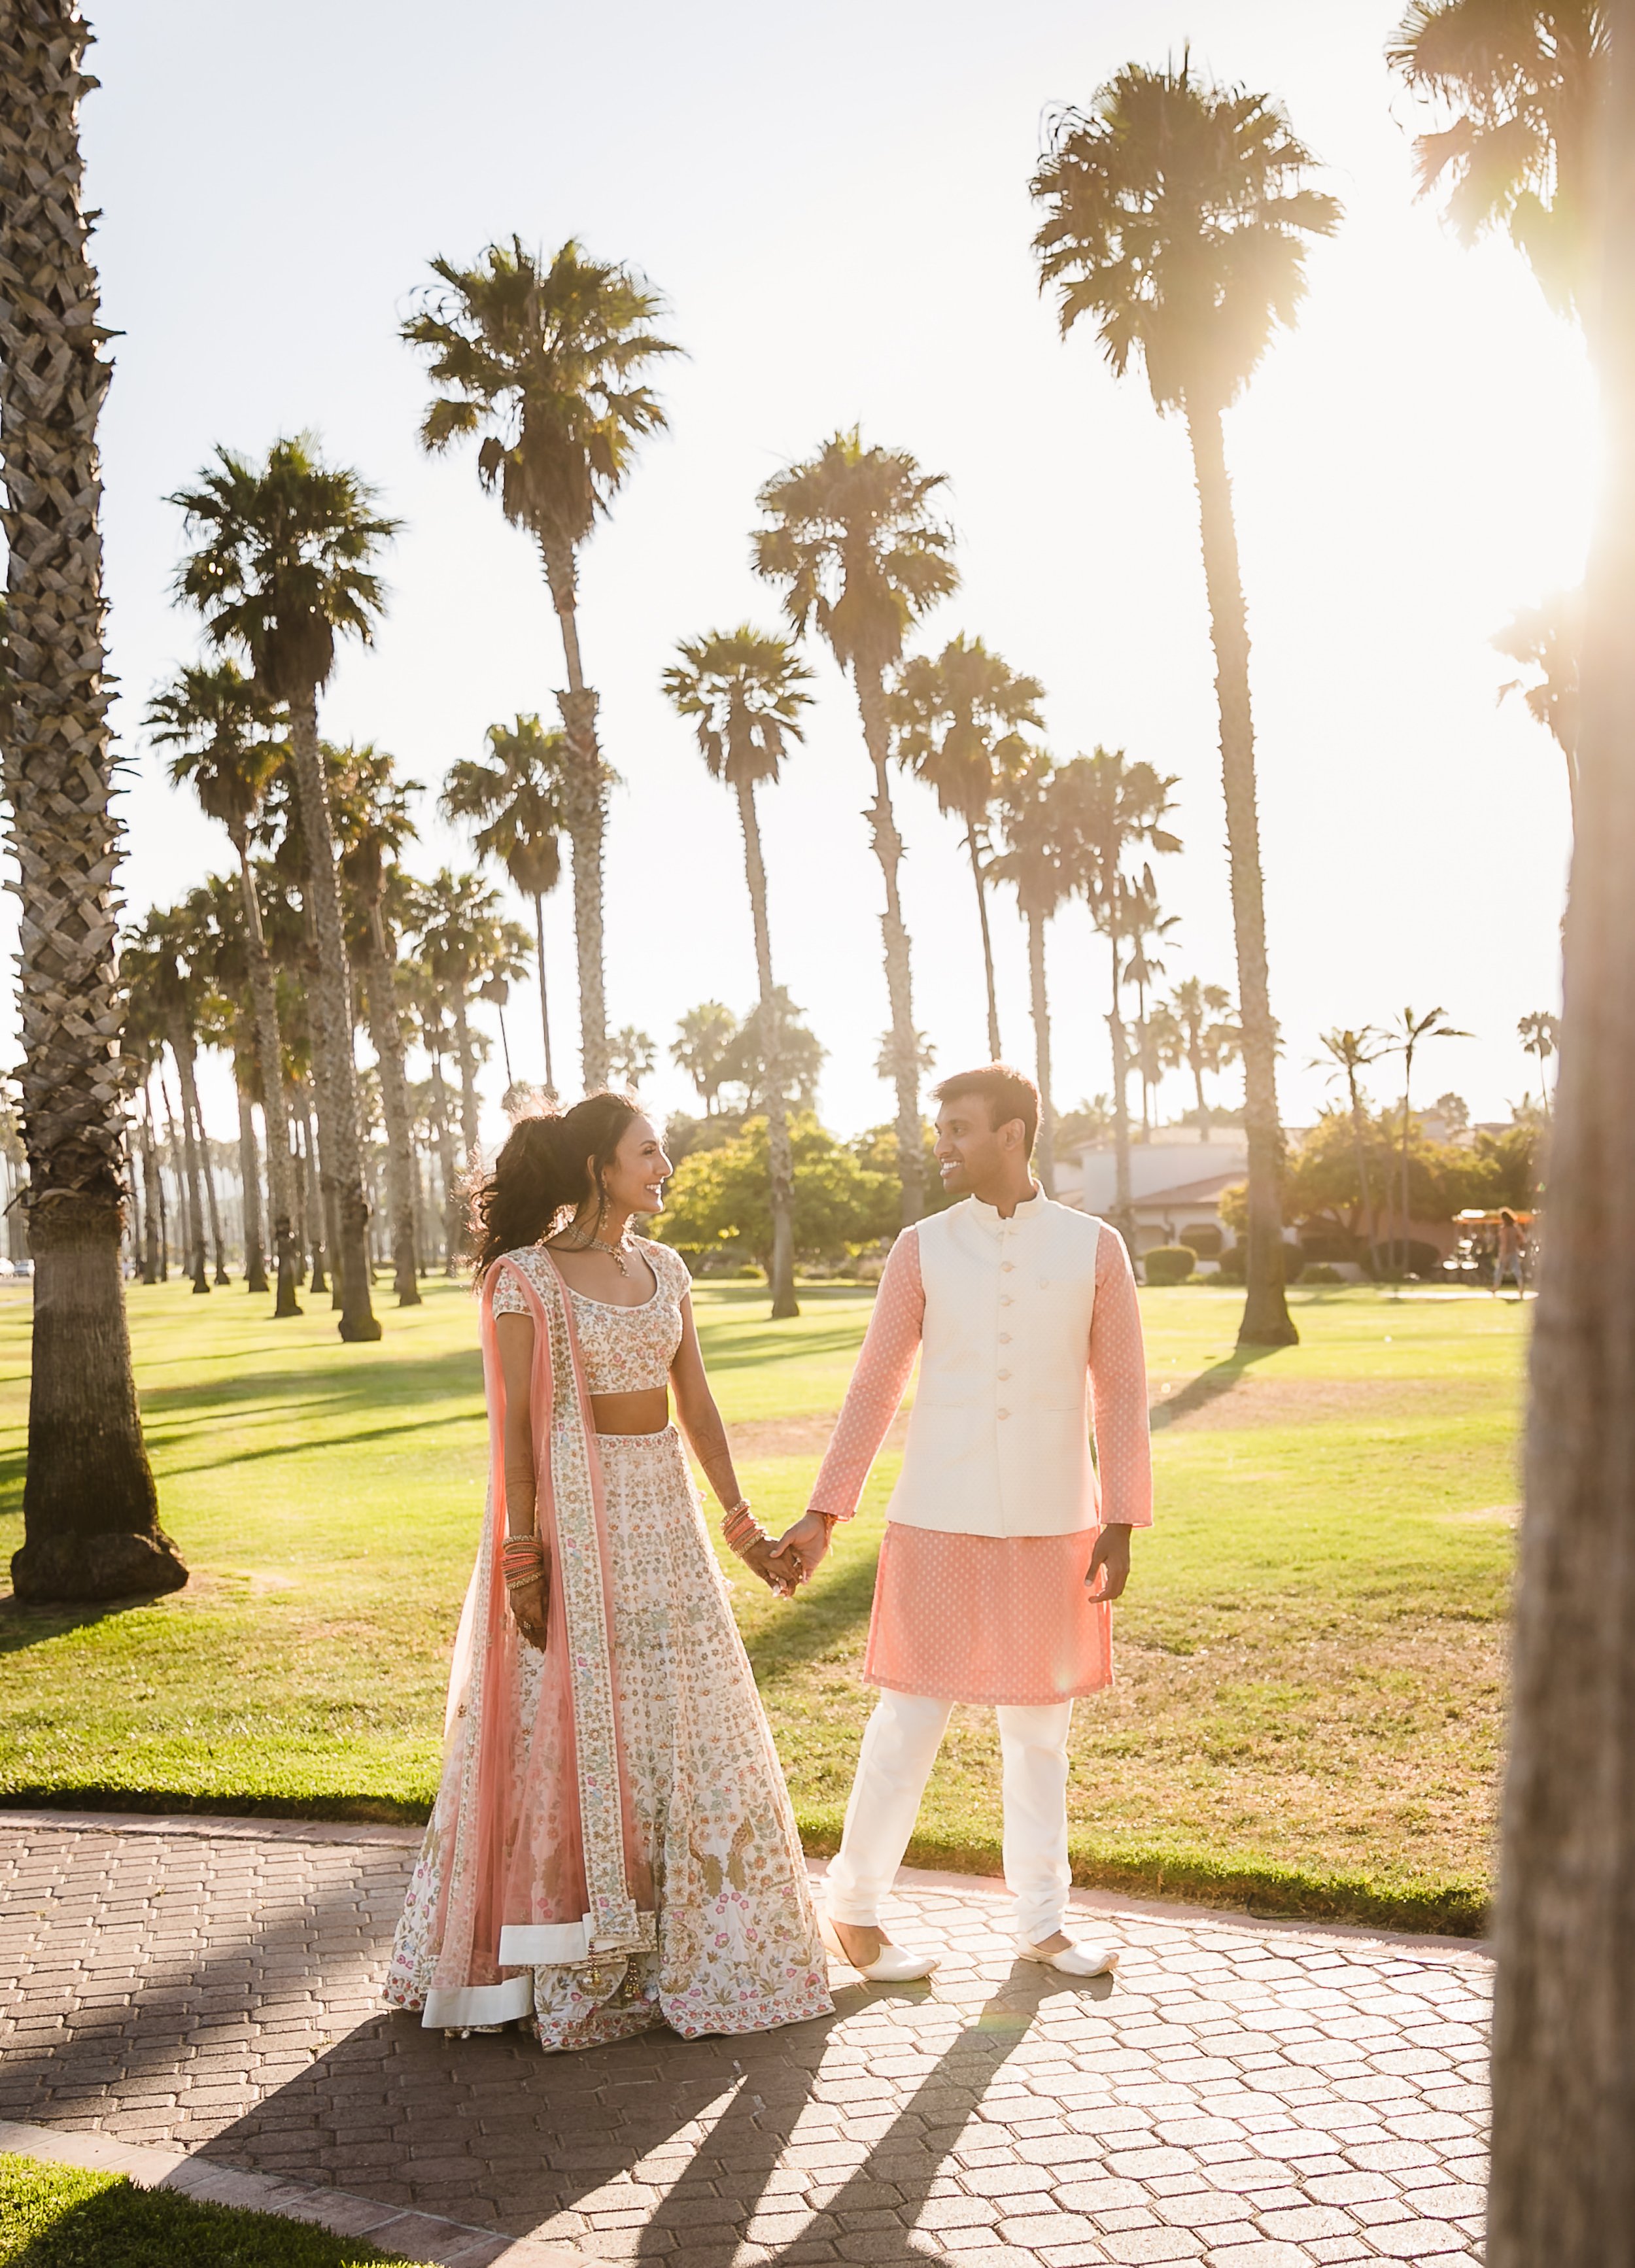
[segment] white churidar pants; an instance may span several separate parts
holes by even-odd
[[[865,1729],[845,1818],[842,1848],[827,1872],[826,1901],[829,1918],[853,1925],[879,1926],[880,1911],[911,1836],[924,1791],[954,1705],[950,1702],[884,1690]],[[1019,1935],[1037,1945],[1062,1928],[1071,1882],[1065,1809],[1072,1700],[1043,1706],[1000,1706],[996,1711],[1002,1749],[1003,1873],[1015,1900],[1013,1925]]]

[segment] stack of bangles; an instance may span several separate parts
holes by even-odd
[[[740,1498],[737,1503],[726,1508],[722,1523],[723,1536],[729,1548],[742,1559],[757,1545],[772,1540],[754,1519],[748,1501]],[[827,1528],[832,1531],[836,1515],[818,1513],[815,1516],[823,1520]]]
[[[506,1537],[503,1547],[503,1569],[505,1588],[513,1593],[529,1588],[545,1579],[545,1560],[542,1542],[537,1535]]]

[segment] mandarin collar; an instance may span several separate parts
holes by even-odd
[[[1008,1220],[1001,1216],[997,1208],[973,1197],[967,1201],[977,1223],[990,1234],[998,1235],[1013,1227],[1042,1215],[1047,1203],[1041,1185],[1035,1181],[1030,1197],[1019,1202],[1013,1213]]]

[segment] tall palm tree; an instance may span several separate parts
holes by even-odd
[[[662,299],[626,265],[593,261],[571,239],[547,263],[514,237],[509,247],[492,243],[469,269],[439,258],[430,263],[438,280],[401,331],[406,341],[426,353],[435,394],[420,427],[423,445],[431,453],[480,435],[476,467],[484,489],[498,495],[505,519],[528,531],[539,547],[563,641],[569,688],[556,696],[571,757],[562,776],[563,816],[572,842],[583,1076],[587,1092],[604,1086],[608,1071],[604,975],[602,869],[608,793],[614,777],[600,755],[596,722],[599,697],[585,682],[578,632],[578,555],[632,468],[638,440],[665,426],[665,411],[642,375],[656,359],[680,350],[652,328],[662,312]]]
[[[1534,681],[1513,681],[1500,688],[1500,698],[1520,693],[1531,716],[1549,731],[1563,755],[1566,767],[1571,811],[1576,822],[1578,785],[1579,660],[1582,639],[1582,592],[1558,593],[1536,607],[1520,610],[1490,641],[1502,654],[1539,674]]]
[[[1279,1186],[1281,1148],[1275,1079],[1276,1029],[1270,1004],[1246,616],[1223,432],[1223,413],[1250,379],[1277,328],[1291,323],[1304,291],[1306,239],[1332,233],[1340,214],[1334,199],[1305,185],[1313,160],[1271,98],[1202,82],[1184,55],[1178,70],[1126,66],[1101,90],[1088,113],[1063,112],[1031,187],[1047,215],[1035,239],[1044,284],[1058,285],[1062,331],[1090,315],[1114,372],[1143,364],[1156,408],[1184,415],[1192,453],[1214,652],[1245,1068],[1249,1211],[1246,1305],[1238,1336],[1246,1344],[1285,1344],[1297,1339],[1284,1296]]]
[[[1312,1068],[1327,1070],[1331,1077],[1343,1077],[1346,1086],[1361,1201],[1366,1221],[1371,1264],[1378,1267],[1378,1237],[1377,1220],[1367,1171],[1366,1135],[1366,1124],[1359,1073],[1381,1057],[1387,1049],[1386,1036],[1371,1027],[1359,1028],[1337,1027],[1320,1035],[1323,1056],[1314,1060]]]
[[[1022,728],[1042,729],[1038,705],[1044,695],[1040,681],[1017,674],[978,639],[961,636],[949,642],[938,657],[914,656],[902,664],[888,703],[899,759],[935,791],[941,813],[962,821],[978,910],[987,994],[988,1036],[991,1060],[1001,1060],[1002,1050],[983,864],[984,837],[991,813],[1005,780],[1017,775],[1030,752]]]
[[[1161,916],[1151,865],[1146,865],[1126,894],[1124,932],[1130,943],[1123,982],[1137,992],[1136,1064],[1141,1086],[1143,1140],[1150,1140],[1155,1114],[1153,1094],[1161,1070],[1159,1048],[1150,1027],[1148,997],[1155,980],[1166,973],[1166,963],[1155,949],[1180,926],[1180,917]]]
[[[1602,0],[1413,0],[1387,50],[1388,63],[1408,86],[1440,107],[1447,123],[1417,138],[1420,193],[1447,181],[1447,217],[1466,244],[1502,227],[1527,258],[1552,308],[1583,318],[1591,292],[1596,241],[1594,220],[1594,129],[1608,73],[1609,10]]]
[[[521,973],[527,933],[499,917],[497,895],[474,873],[458,874],[445,867],[430,882],[416,886],[413,918],[421,959],[443,989],[451,1018],[461,1084],[461,1132],[468,1168],[475,1164],[480,1153],[480,1104],[477,1086],[478,1044],[470,1022],[469,1005],[482,986],[497,974],[511,981]]]
[[[367,1238],[369,1207],[364,1172],[353,1038],[351,980],[324,762],[318,737],[318,694],[332,673],[339,635],[370,642],[383,606],[382,587],[371,563],[400,525],[374,510],[374,494],[352,470],[325,465],[310,437],[275,442],[262,467],[223,447],[193,488],[173,495],[199,544],[177,576],[177,593],[199,608],[213,645],[247,654],[262,692],[287,707],[294,777],[306,857],[306,887],[315,931],[314,990],[307,1005],[313,1027],[315,1086],[323,1116],[321,1174],[338,1218],[337,1266],[342,1300],[340,1335],[346,1341],[378,1339],[381,1329],[372,1306]]]
[[[354,904],[350,939],[364,986],[370,1035],[378,1062],[381,1116],[385,1132],[394,1287],[400,1306],[421,1304],[416,1250],[412,1123],[399,990],[395,931],[387,914],[389,897],[406,913],[409,895],[398,865],[403,849],[417,834],[409,806],[422,784],[397,778],[392,756],[372,742],[335,749],[330,792],[340,851],[340,870]]]
[[[1062,775],[1044,751],[1035,750],[1001,782],[998,816],[1003,849],[991,863],[993,874],[1013,885],[1027,929],[1031,1015],[1035,1031],[1036,1081],[1040,1096],[1039,1179],[1047,1197],[1055,1197],[1056,1116],[1053,1104],[1050,1023],[1045,954],[1046,926],[1073,890],[1075,874],[1072,796],[1062,788]]]
[[[151,740],[177,750],[168,768],[173,784],[191,784],[204,812],[225,826],[238,858],[246,930],[246,948],[259,1053],[264,1069],[262,1089],[277,1282],[275,1317],[298,1314],[295,1294],[297,1263],[289,1131],[280,1069],[283,1058],[273,963],[268,947],[250,850],[269,789],[288,751],[277,730],[280,714],[261,687],[229,658],[213,666],[188,666],[148,704],[145,720]]]
[[[1552,1114],[1546,1065],[1558,1047],[1560,1035],[1559,1020],[1550,1012],[1531,1012],[1519,1020],[1517,1028],[1518,1036],[1526,1050],[1536,1057],[1539,1064],[1542,1105],[1547,1121]]]
[[[669,1050],[672,1061],[686,1073],[699,1095],[707,1117],[717,1115],[720,1088],[726,1076],[739,1028],[737,1017],[725,1004],[710,999],[685,1012],[678,1020],[677,1035]]]
[[[1181,849],[1180,840],[1165,823],[1171,811],[1175,777],[1160,775],[1149,762],[1098,747],[1091,755],[1077,757],[1060,773],[1063,840],[1071,858],[1071,885],[1086,898],[1094,925],[1108,939],[1110,961],[1108,1027],[1113,1061],[1113,1106],[1115,1144],[1115,1224],[1128,1241],[1134,1238],[1127,1085],[1129,1067],[1128,1037],[1122,1008],[1125,946],[1140,907],[1138,881],[1129,873],[1129,863],[1138,850],[1173,855]]]
[[[898,664],[910,624],[957,586],[951,533],[933,519],[931,502],[946,476],[924,474],[910,453],[864,446],[858,427],[835,433],[814,455],[764,483],[757,500],[770,524],[754,535],[755,571],[784,590],[785,613],[799,635],[814,622],[841,668],[852,678],[876,788],[870,818],[873,847],[881,868],[886,895],[882,929],[891,1015],[902,1222],[911,1225],[924,1210],[924,1171],[918,1094],[918,1049],[912,1008],[910,946],[900,904],[899,872],[902,849],[889,790],[890,730],[885,674]]]
[[[745,872],[751,909],[759,990],[760,1049],[765,1076],[772,1243],[770,1281],[772,1320],[790,1319],[799,1313],[794,1288],[794,1184],[786,1096],[779,1057],[779,1022],[770,935],[766,876],[755,797],[757,787],[777,784],[789,745],[804,740],[800,712],[813,696],[805,689],[813,674],[786,641],[742,624],[731,630],[712,632],[677,647],[681,659],[664,672],[663,688],[680,716],[694,720],[696,741],[711,777],[723,781],[735,796],[744,846]]]
[[[460,1201],[460,1177],[447,1090],[441,1068],[451,1042],[446,1008],[448,990],[423,952],[406,968],[406,986],[416,1021],[421,1044],[431,1064],[428,1089],[428,1119],[438,1157],[443,1199],[444,1273],[449,1278],[456,1275],[461,1242]]]
[[[200,989],[188,954],[199,941],[185,909],[151,909],[143,925],[129,934],[121,961],[130,989],[131,1013],[155,1035],[168,1044],[176,1066],[181,1101],[180,1149],[175,1160],[188,1209],[188,1268],[195,1294],[209,1294],[211,1287],[208,1270],[202,1153],[202,1127],[196,1085],[197,1022]]]
[[[21,1117],[28,1173],[25,1204],[35,1270],[23,1543],[11,1565],[18,1597],[92,1600],[183,1585],[187,1568],[162,1529],[136,1399],[120,1267],[127,1193],[126,1093],[129,1069],[119,1063],[120,998],[116,953],[120,831],[108,726],[97,427],[111,372],[88,242],[92,217],[82,206],[78,114],[87,29],[75,0],[18,0],[0,11],[0,468],[6,490],[7,684],[0,759],[20,898]]]
[[[1444,1008],[1438,1006],[1420,1016],[1405,1005],[1390,1034],[1388,1051],[1403,1055],[1404,1069],[1400,1166],[1400,1199],[1403,1241],[1402,1267],[1406,1275],[1410,1233],[1410,1148],[1411,1128],[1410,1089],[1412,1067],[1417,1049],[1428,1040],[1471,1036],[1449,1023]]]
[[[564,827],[563,784],[571,761],[565,732],[545,732],[537,715],[518,714],[511,728],[496,723],[487,729],[490,761],[460,759],[450,767],[440,804],[446,817],[474,825],[473,847],[479,860],[502,864],[514,887],[533,903],[547,1096],[556,1096],[548,996],[543,914],[543,899],[558,886],[562,869],[560,841]]]
[[[1231,997],[1226,989],[1190,976],[1178,983],[1170,996],[1168,1005],[1182,1035],[1182,1058],[1192,1073],[1202,1141],[1210,1141],[1211,1122],[1204,1083],[1205,1072],[1217,1073],[1239,1041],[1235,1024],[1230,1021]]]

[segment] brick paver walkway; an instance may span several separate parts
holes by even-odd
[[[686,2044],[665,2034],[578,2057],[546,2058],[517,2034],[450,2041],[381,2007],[376,1996],[412,1851],[398,1830],[205,1822],[118,1823],[11,1814],[0,1819],[0,2118],[183,2148],[213,2161],[616,2259],[664,2259],[667,2268],[957,2262],[960,2268],[1055,2268],[1202,2260],[1213,2268],[1292,2268],[1382,2258],[1455,2268],[1479,2258],[1488,1963],[1477,1948],[1097,1902],[1094,1921],[1129,1948],[1116,1982],[1081,1985],[1012,1961],[992,1888],[918,1876],[904,1889],[901,1935],[947,1948],[932,1986],[873,1989],[837,1971],[836,2018],[767,2036]]]

